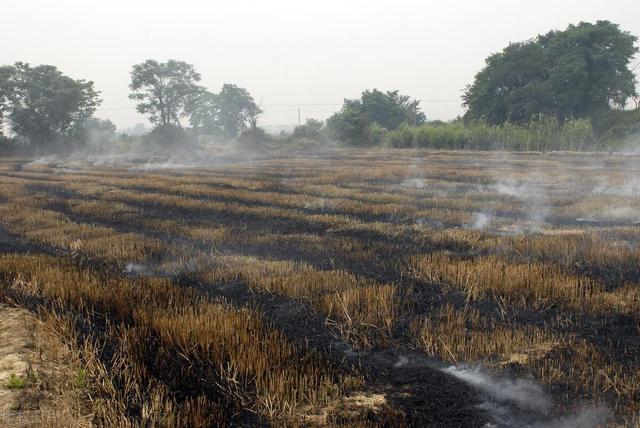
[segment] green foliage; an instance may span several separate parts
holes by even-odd
[[[168,124],[155,127],[151,132],[143,137],[143,142],[147,149],[170,150],[189,144],[193,146],[196,142],[195,139],[186,132],[180,125]]]
[[[219,97],[215,94],[210,92],[204,88],[194,92],[188,99],[185,105],[185,114],[189,119],[189,123],[196,134],[202,133],[209,135],[213,135],[221,133],[220,125],[218,119],[220,109],[219,102]]]
[[[12,66],[0,66],[0,127],[4,119],[8,118],[11,129],[14,133],[34,146],[42,147],[68,143],[78,133],[78,127],[91,116],[101,101],[91,81],[76,80],[64,75],[55,66],[43,65],[33,67],[25,63],[18,62]]]
[[[269,135],[262,128],[258,127],[252,127],[247,129],[239,136],[237,140],[242,143],[259,144],[267,142],[271,139]]]
[[[580,150],[594,147],[596,141],[589,121],[582,119],[567,121],[563,124],[559,124],[555,118],[537,117],[526,125],[519,125],[507,122],[501,125],[489,125],[483,122],[473,122],[465,124],[461,121],[455,121],[448,123],[425,124],[419,127],[410,127],[404,124],[394,131],[390,131],[385,141],[385,145],[401,148],[414,147],[423,148],[453,150],[502,150],[525,151]]]
[[[327,119],[327,127],[332,136],[337,140],[356,146],[361,146],[370,145],[367,136],[370,123],[358,109],[351,105],[350,106],[345,99],[345,104],[340,112],[336,113]]]
[[[640,132],[640,108],[633,110],[612,110],[597,116],[593,121],[595,132],[600,140],[614,146],[635,138],[637,142]]]
[[[188,102],[193,98],[194,94],[199,92],[203,89],[197,85],[201,78],[192,65],[176,60],[169,60],[165,64],[150,59],[140,64],[134,65],[131,74],[130,88],[133,92],[128,96],[137,102],[137,111],[142,114],[148,114],[151,122],[158,126],[175,125],[180,126],[179,118],[185,114],[185,108]]]
[[[15,390],[22,389],[28,384],[29,380],[27,376],[18,376],[14,373],[12,373],[9,378],[5,381],[4,388]]]
[[[399,148],[403,148],[412,147],[414,144],[414,131],[407,124],[403,124],[397,129],[389,132],[387,136],[386,145],[393,147]]]
[[[217,122],[221,129],[223,134],[228,137],[235,137],[250,128],[257,128],[257,118],[262,114],[262,110],[258,107],[250,93],[245,89],[233,84],[224,84],[220,92],[217,96]]]
[[[638,49],[635,45],[637,38],[629,33],[621,31],[618,25],[605,21],[599,21],[595,24],[583,23],[569,26],[565,31],[552,31],[529,41],[511,44],[501,52],[487,58],[485,68],[476,75],[474,83],[467,88],[463,98],[468,110],[464,119],[485,121],[491,124],[501,124],[507,122],[526,124],[539,115],[554,117],[561,122],[573,118],[588,118],[607,110],[613,105],[624,106],[629,97],[636,96],[634,76],[628,67]]]
[[[79,368],[79,369],[76,376],[76,387],[81,389],[86,387],[87,383],[87,370],[84,368]]]
[[[387,129],[374,122],[368,126],[367,131],[367,135],[366,139],[373,145],[380,145],[384,144],[387,139],[389,132]]]
[[[320,140],[323,137],[322,132],[324,126],[324,122],[316,119],[309,118],[303,125],[296,126],[291,136],[295,139],[307,138],[308,139]]]
[[[374,122],[387,129],[394,130],[398,128],[403,122],[407,122],[416,125],[422,124],[425,120],[425,115],[419,109],[419,101],[413,100],[408,95],[400,95],[398,90],[383,92],[375,89],[372,91],[364,91],[361,96],[361,100],[346,100],[352,107],[360,110],[369,122]]]
[[[245,89],[233,84],[224,84],[219,94],[212,93],[203,88],[193,92],[186,103],[184,115],[188,117],[191,125],[196,134],[202,133],[209,135],[223,135],[227,137],[236,137],[249,129],[257,127],[257,120],[263,111],[258,107],[250,93]]]
[[[425,125],[415,130],[415,145],[419,147],[428,147],[438,149],[460,149],[464,147],[465,143],[465,129],[461,122],[455,122],[450,124]]]
[[[165,145],[169,141],[179,141],[176,127],[180,127],[180,118],[187,117],[196,135],[200,133],[211,134],[222,134],[228,137],[236,137],[249,128],[256,128],[258,118],[262,112],[248,91],[233,84],[224,84],[219,94],[212,93],[197,84],[201,78],[192,65],[180,61],[170,60],[164,64],[153,60],[148,60],[143,63],[134,65],[131,73],[130,98],[137,101],[137,112],[149,115],[149,120],[161,129],[147,140],[155,140]]]
[[[392,131],[398,129],[402,123],[407,123],[417,125],[424,123],[425,115],[420,111],[419,102],[406,95],[400,95],[398,90],[383,92],[375,89],[371,91],[364,91],[359,99],[345,99],[341,110],[327,120],[327,127],[334,138],[351,145],[362,146],[379,144],[376,140],[380,138],[383,129]],[[375,123],[378,128],[373,128]]]

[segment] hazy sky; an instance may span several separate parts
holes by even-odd
[[[192,63],[203,76],[202,84],[217,92],[222,84],[228,82],[247,88],[266,111],[261,121],[263,125],[297,124],[297,104],[301,107],[303,120],[308,117],[324,119],[338,108],[344,97],[357,97],[363,89],[397,89],[423,101],[422,106],[429,119],[450,119],[461,113],[460,97],[463,87],[472,81],[487,55],[500,50],[510,41],[519,41],[549,30],[565,28],[569,23],[607,19],[620,24],[624,30],[640,35],[640,0],[580,1],[543,0],[533,1],[374,1],[328,0],[320,1],[284,0],[264,1],[64,0],[3,0],[0,12],[0,64],[22,61],[55,65],[72,77],[93,80],[104,101],[96,116],[113,120],[122,129],[146,120],[135,112],[134,104],[128,98],[129,73],[132,65],[150,58],[161,60],[172,58]]]

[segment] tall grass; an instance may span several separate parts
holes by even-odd
[[[461,121],[456,121],[445,123],[426,124],[419,127],[410,127],[405,125],[387,134],[385,144],[392,147],[411,147],[452,150],[494,150],[517,151],[577,151],[593,149],[597,147],[597,142],[590,121],[582,119],[566,121],[563,125],[553,118],[541,117],[524,126],[508,123],[497,126],[491,125],[481,122],[474,122],[466,124]]]

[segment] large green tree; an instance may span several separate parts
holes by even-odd
[[[77,130],[95,111],[101,100],[91,81],[76,80],[64,75],[55,66],[43,65],[32,67],[26,63],[19,62],[11,66],[0,67],[0,118],[8,118],[11,129],[16,134],[26,139],[33,145],[40,145],[67,140],[74,136]]]
[[[203,89],[194,92],[185,103],[185,114],[188,118],[190,124],[195,133],[216,134],[220,133],[219,118],[219,110],[218,95],[211,92],[203,88]]]
[[[250,127],[255,129],[257,125],[257,119],[262,114],[262,110],[258,106],[248,91],[233,84],[224,84],[220,92],[217,96],[217,121],[224,135],[230,137],[235,137]]]
[[[170,60],[164,63],[150,59],[142,63],[134,65],[131,72],[131,79],[130,88],[133,92],[128,96],[137,102],[137,111],[142,114],[148,114],[151,122],[158,126],[180,126],[180,118],[186,115],[185,108],[189,101],[193,98],[194,94],[201,92],[202,88],[197,83],[201,78],[193,66],[182,61]]]
[[[552,31],[528,41],[511,44],[501,52],[488,57],[484,68],[476,75],[474,83],[467,88],[463,97],[467,111],[465,118],[473,120],[482,120],[492,124],[500,124],[508,121],[524,123],[539,115],[553,116],[562,121],[569,118],[592,117],[596,112],[624,106],[629,98],[636,96],[635,77],[629,66],[638,49],[635,45],[637,38],[609,21],[599,21],[594,24],[583,22],[577,25],[570,25],[565,31]]]
[[[356,145],[364,145],[374,143],[373,132],[380,127],[389,130],[395,130],[403,123],[414,125],[419,125],[425,122],[426,118],[419,105],[419,100],[413,99],[409,96],[400,94],[397,90],[384,92],[375,89],[364,91],[359,99],[345,99],[341,110],[327,120],[327,126],[336,139]],[[374,125],[378,125],[377,129]]]

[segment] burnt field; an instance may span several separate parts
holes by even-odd
[[[339,150],[311,155],[258,157],[189,165],[146,161],[97,166],[86,161],[39,161],[8,159],[0,161],[0,287],[2,299],[65,326],[66,341],[81,355],[87,380],[80,385],[95,425],[196,426],[236,425],[352,426],[637,426],[640,404],[640,157],[622,155]]]

